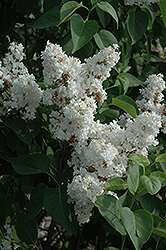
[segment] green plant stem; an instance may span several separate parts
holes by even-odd
[[[56,179],[48,172],[47,173],[55,182],[58,186],[59,188],[60,186],[60,185]]]
[[[86,19],[85,22],[88,21],[90,15],[93,10],[94,9],[98,6],[97,5],[96,3],[90,10],[86,8],[88,11],[89,11]]]
[[[122,237],[122,241],[121,250],[125,249],[124,248],[125,241],[126,237],[126,235],[125,235],[123,236]]]

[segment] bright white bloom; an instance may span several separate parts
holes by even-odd
[[[127,5],[134,5],[132,4],[136,3],[140,5],[144,4],[144,3],[148,5],[152,4],[153,3],[157,3],[161,0],[124,0],[124,4]]]
[[[131,118],[130,115],[122,115],[118,121],[114,121],[109,124],[101,124],[100,121],[95,121],[97,102],[104,102],[107,96],[105,91],[101,83],[110,76],[110,71],[119,59],[119,54],[116,50],[117,46],[106,48],[91,58],[85,59],[85,63],[81,64],[79,60],[75,58],[67,56],[58,45],[54,45],[48,42],[45,50],[42,54],[44,70],[44,81],[46,86],[53,86],[53,89],[46,89],[43,100],[45,105],[50,105],[55,104],[60,107],[59,111],[51,111],[50,120],[54,137],[65,141],[69,141],[74,148],[68,165],[74,169],[74,177],[72,181],[68,186],[69,201],[75,203],[74,207],[79,223],[83,223],[88,222],[96,197],[104,192],[103,183],[110,178],[114,177],[121,176],[126,172],[128,158],[128,154],[135,153],[147,156],[147,146],[159,144],[156,138],[162,125],[162,121],[166,121],[162,118],[163,106],[161,103],[163,100],[163,94],[161,93],[165,87],[165,83],[162,75],[152,75],[146,80],[147,88],[140,90],[143,99],[137,102],[141,114],[135,118]]]
[[[5,56],[3,63],[4,67],[0,62],[0,89],[1,93],[0,102],[0,114],[3,115],[9,113],[13,110],[18,112],[26,118],[30,119],[34,119],[35,117],[36,108],[39,106],[39,103],[42,98],[42,91],[39,87],[35,81],[35,77],[29,74],[27,69],[21,61],[22,61],[25,55],[23,52],[23,44],[16,45],[18,44],[12,42],[9,48],[9,52]]]
[[[137,154],[141,154],[147,156],[147,150],[146,150],[148,146],[152,145],[156,146],[159,142],[155,139],[157,136],[161,127],[161,116],[157,115],[155,112],[149,113],[150,112],[145,112],[135,117],[134,122],[130,119],[128,119],[126,127],[126,141],[124,142],[123,147],[129,152],[133,152]]]
[[[109,72],[115,65],[118,61],[120,57],[120,53],[116,51],[118,46],[114,45],[113,49],[111,46],[101,51],[96,55],[91,58],[86,59],[82,65],[79,59],[73,57],[69,57],[64,53],[59,45],[48,42],[44,52],[42,52],[44,82],[45,86],[53,85],[57,86],[54,101],[58,106],[64,106],[69,103],[71,99],[83,99],[91,96],[95,98],[95,100],[103,102],[106,98],[106,93],[101,85],[103,81],[110,76]]]
[[[155,112],[157,115],[161,116],[162,130],[163,133],[166,133],[166,121],[165,116],[166,114],[165,109],[165,105],[163,104],[162,103],[164,99],[164,94],[163,96],[162,92],[165,88],[165,82],[163,79],[163,75],[161,74],[157,74],[159,75],[150,75],[147,79],[145,83],[147,84],[147,87],[145,88],[140,89],[140,92],[143,97],[143,99],[136,102],[141,113],[145,111],[151,112]]]
[[[96,196],[100,195],[104,192],[103,183],[104,182],[100,181],[95,173],[84,172],[83,174],[79,174],[75,176],[74,177],[71,184],[68,184],[68,191],[67,191],[70,198],[69,201],[75,203],[74,208],[78,220],[80,224],[82,224],[89,221],[89,219],[91,215],[91,211],[93,207],[96,200]]]
[[[48,41],[44,52],[42,52],[44,81],[45,86],[49,88],[42,92],[36,83],[34,76],[29,74],[26,68],[21,61],[24,55],[22,45],[11,44],[9,51],[4,60],[0,65],[0,89],[1,93],[0,100],[0,113],[3,114],[16,110],[26,118],[31,119],[35,119],[35,112],[42,97],[44,105],[55,105],[56,109],[50,113],[50,122],[52,126],[53,136],[59,140],[68,141],[74,147],[68,165],[73,168],[73,180],[68,185],[69,202],[74,203],[74,209],[80,224],[88,222],[97,196],[105,193],[104,188],[104,182],[110,178],[123,176],[126,172],[128,158],[128,154],[135,153],[147,156],[147,148],[151,145],[157,146],[158,142],[156,138],[159,133],[160,129],[166,134],[166,105],[163,104],[163,96],[162,92],[165,87],[165,83],[161,74],[149,76],[146,81],[147,87],[141,89],[142,100],[137,101],[137,103],[140,113],[136,118],[132,118],[129,114],[122,115],[119,119],[108,124],[103,124],[95,120],[95,116],[98,105],[103,103],[106,99],[107,95],[102,85],[103,81],[109,77],[111,69],[115,66],[119,59],[120,54],[117,50],[117,46],[105,48],[96,55],[87,59],[82,63],[76,58],[67,56],[59,45],[53,44]]]

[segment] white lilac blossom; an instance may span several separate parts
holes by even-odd
[[[13,42],[9,47],[9,52],[5,56],[3,60],[3,67],[1,62],[0,65],[0,90],[1,94],[0,101],[0,115],[4,115],[14,110],[18,112],[23,116],[28,119],[34,119],[36,110],[42,98],[42,91],[39,87],[35,80],[34,76],[29,74],[27,69],[22,61],[25,55],[23,52],[24,48],[22,44],[17,44]]]
[[[161,127],[162,127],[161,131],[164,133],[166,133],[166,105],[163,103],[162,103],[164,99],[164,94],[163,96],[162,92],[165,88],[165,82],[163,79],[163,75],[161,74],[157,74],[159,75],[150,75],[147,79],[145,83],[147,84],[147,87],[145,88],[140,89],[140,92],[143,98],[142,99],[142,100],[137,101],[137,105],[140,111],[140,113],[147,111],[150,112],[148,113],[154,112],[158,115],[161,116]]]
[[[68,185],[69,202],[74,203],[74,207],[77,218],[80,224],[89,221],[92,209],[97,196],[105,192],[103,184],[107,180],[114,177],[121,177],[126,173],[128,157],[129,154],[135,153],[147,156],[147,148],[151,145],[157,145],[158,142],[156,138],[159,132],[160,128],[164,129],[163,122],[166,122],[163,114],[164,111],[162,102],[163,98],[162,92],[165,87],[165,83],[161,75],[152,75],[146,80],[147,88],[140,90],[143,99],[137,102],[140,113],[135,119],[128,115],[122,115],[119,120],[111,122],[110,124],[101,124],[99,120],[95,121],[96,108],[98,102],[103,103],[107,96],[102,84],[104,80],[108,78],[111,70],[119,60],[120,55],[116,45],[104,49],[92,57],[87,59],[82,64],[77,58],[69,57],[64,53],[59,45],[54,45],[48,42],[45,50],[42,54],[44,71],[44,80],[45,86],[51,86],[45,91],[43,101],[45,105],[50,105],[55,104],[60,107],[59,111],[51,111],[50,120],[54,137],[65,141],[69,141],[73,148],[71,158],[68,162],[68,165],[73,168],[73,180]]]
[[[74,207],[75,212],[77,216],[77,218],[80,224],[82,224],[89,221],[89,219],[91,215],[91,211],[93,207],[96,200],[96,196],[98,196],[102,194],[104,189],[103,188],[103,181],[99,181],[98,176],[94,173],[90,173],[84,170],[83,169],[82,174],[80,170],[80,174],[74,176],[72,183],[68,184],[68,189],[67,191],[70,198],[69,197],[69,201],[75,204]]]
[[[145,4],[149,5],[155,3],[157,3],[161,0],[124,0],[124,4],[127,5],[134,5],[132,4],[136,3],[140,5]]]
[[[84,64],[78,59],[73,57],[69,57],[64,53],[59,45],[48,42],[44,52],[42,52],[44,82],[45,86],[56,86],[56,90],[54,93],[54,101],[58,106],[63,107],[70,103],[71,99],[75,100],[87,98],[92,96],[95,100],[103,102],[106,98],[106,93],[101,85],[103,81],[110,76],[109,72],[116,64],[120,58],[120,54],[117,50],[117,46],[115,44],[113,48],[111,46],[101,51],[96,55],[91,58],[86,59]],[[50,94],[48,91],[48,95]]]
[[[27,69],[22,62],[24,55],[23,50],[23,46],[12,43],[2,65],[0,62],[0,114],[6,114],[13,110],[17,111],[27,119],[34,119],[36,110],[42,97],[43,105],[55,105],[56,109],[50,113],[50,120],[53,136],[59,140],[68,141],[73,148],[68,165],[73,168],[73,180],[68,185],[67,192],[69,196],[69,202],[74,203],[74,207],[77,218],[80,224],[84,223],[89,221],[95,201],[97,196],[106,193],[104,189],[104,183],[111,178],[116,177],[120,177],[126,174],[128,156],[132,153],[136,153],[142,155],[147,156],[147,148],[151,145],[158,145],[157,136],[160,130],[166,134],[166,106],[163,102],[164,97],[162,93],[165,87],[165,82],[161,74],[149,76],[145,82],[147,86],[139,91],[143,98],[137,102],[140,114],[136,118],[132,118],[129,114],[125,114],[119,117],[119,119],[108,124],[102,124],[99,120],[95,121],[95,116],[98,104],[102,104],[107,99],[107,94],[102,85],[103,81],[109,77],[111,69],[115,66],[120,57],[117,45],[111,46],[102,50],[96,55],[87,59],[82,64],[79,59],[67,56],[59,45],[48,42],[45,49],[42,53],[43,65],[44,83],[47,89],[42,93],[35,81],[34,76],[29,74]]]

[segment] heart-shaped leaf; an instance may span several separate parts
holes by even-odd
[[[100,49],[104,49],[106,47],[110,46],[114,44],[118,44],[118,42],[116,38],[110,31],[106,30],[100,30],[99,32],[95,34],[94,38],[97,45]]]
[[[110,14],[114,19],[117,23],[117,27],[118,25],[118,17],[116,12],[114,8],[107,2],[103,2],[105,1],[98,3],[97,2],[97,6],[102,10]]]
[[[129,159],[133,161],[140,166],[145,167],[149,165],[150,163],[151,162],[147,159],[149,158],[143,157],[145,156],[135,154],[131,154],[129,157]]]
[[[110,104],[118,107],[122,109],[126,112],[130,114],[133,118],[137,118],[136,117],[138,113],[138,110],[136,109],[138,109],[136,104],[132,98],[128,97],[124,95],[122,96],[118,96],[118,98],[112,98],[112,103]]]
[[[38,174],[47,172],[50,165],[50,161],[49,159],[46,155],[42,154],[35,154],[31,155],[21,156],[14,158],[10,158],[10,161],[15,171],[19,174],[27,175],[32,174]]]
[[[138,188],[139,184],[139,176],[140,178],[139,166],[136,164],[134,164],[134,165],[130,167],[129,176],[128,174],[127,183],[129,191],[133,194],[135,194]]]
[[[127,187],[127,184],[123,179],[119,178],[115,178],[108,180],[104,185],[104,186],[107,191],[112,190],[122,190],[127,189],[128,185]]]
[[[79,14],[74,14],[71,19],[71,23],[70,21],[71,27],[71,32],[73,44],[73,48],[72,53],[74,53],[81,48],[90,41],[97,32],[98,28],[98,22],[94,20],[86,21],[85,22]]]
[[[151,195],[153,195],[157,193],[161,188],[161,183],[158,177],[151,175],[150,176],[142,175],[140,178],[140,180],[143,185],[148,191]]]
[[[108,195],[104,195],[102,196],[98,196],[96,202],[95,201],[95,205],[99,210],[99,211],[101,214],[112,227],[116,230],[122,235],[125,235],[126,233],[126,232],[123,225],[121,224],[121,220],[120,211],[122,207],[120,201],[115,198],[115,197]]]
[[[151,214],[145,210],[141,209],[137,210],[134,212],[131,211],[130,208],[126,207],[123,207],[121,211],[121,213],[122,221],[128,233],[130,238],[134,245],[136,250],[140,250],[142,246],[149,238],[152,232],[153,226],[153,220]]]
[[[148,16],[146,12],[142,11],[134,12],[135,11],[130,11],[130,12],[127,19],[127,25],[128,31],[132,39],[132,43],[134,44],[136,42],[140,39],[141,39],[147,28],[148,24]]]
[[[44,206],[47,211],[52,217],[55,221],[55,222],[63,227],[69,232],[76,234],[78,228],[78,224],[73,220],[72,215],[70,209],[71,208],[69,204],[67,202],[68,198],[66,190],[63,186],[62,188],[57,189],[51,188],[46,191],[44,195]]]
[[[67,3],[63,4],[60,10],[60,21],[59,25],[67,20],[78,8],[82,7],[82,1],[79,5],[79,3],[75,1],[68,1],[70,2],[65,2]]]

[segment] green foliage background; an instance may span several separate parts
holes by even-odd
[[[82,249],[112,250],[121,249],[166,250],[166,223],[165,219],[166,211],[165,201],[166,181],[166,137],[162,132],[159,136],[160,145],[149,148],[149,160],[142,156],[132,155],[129,161],[131,166],[127,179],[116,178],[108,181],[105,185],[106,190],[113,190],[120,196],[119,201],[110,195],[98,196],[91,221],[83,226],[79,226],[73,211],[73,206],[67,203],[68,198],[66,192],[68,181],[72,179],[72,170],[68,168],[67,161],[70,155],[71,148],[68,144],[54,139],[52,135],[48,118],[51,110],[41,105],[38,110],[36,119],[29,122],[14,114],[0,119],[0,236],[1,242],[5,236],[4,226],[8,221],[11,225],[14,241],[20,245],[17,249],[69,249],[73,250]],[[39,85],[44,89],[40,54],[46,44],[47,40],[61,45],[68,55],[72,55],[82,60],[115,43],[119,43],[121,54],[121,59],[117,66],[113,69],[111,77],[103,83],[108,95],[107,101],[98,110],[96,118],[105,123],[112,121],[125,111],[135,118],[139,112],[134,99],[139,98],[139,88],[144,85],[145,78],[150,74],[163,73],[166,80],[166,58],[159,58],[158,54],[151,49],[151,44],[156,45],[156,39],[160,40],[162,47],[166,47],[166,0],[161,0],[159,4],[125,6],[123,1],[110,0],[102,1],[98,0],[72,1],[50,0],[0,0],[0,54],[2,58],[7,51],[10,41],[21,43],[25,46],[26,58],[24,62],[31,73],[35,75]],[[51,224],[47,230],[47,236],[45,241],[37,237],[39,224],[48,213],[52,218]]]

